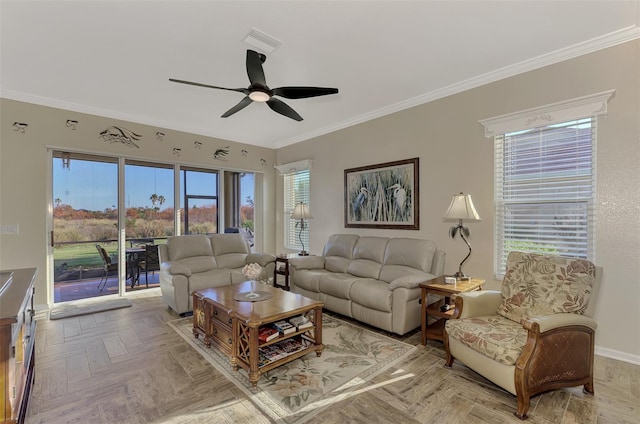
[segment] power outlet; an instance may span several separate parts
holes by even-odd
[[[4,225],[0,225],[0,234],[6,234],[4,235],[13,234],[18,234],[19,232],[19,225],[17,224],[8,224]]]

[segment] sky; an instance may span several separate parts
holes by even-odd
[[[94,211],[102,211],[108,208],[117,208],[117,163],[96,162],[74,159],[70,161],[70,169],[62,168],[62,158],[53,158],[53,198],[55,207],[56,199],[60,199],[61,203],[69,205],[76,209],[84,209]],[[173,169],[157,168],[129,165],[125,165],[125,207],[153,207],[150,197],[154,194],[165,197],[165,202],[161,208],[173,207]],[[215,190],[210,189],[217,183],[217,176],[208,173],[188,172],[188,194],[215,195]],[[252,176],[243,178],[241,196],[243,205],[249,195],[254,200],[254,186]]]

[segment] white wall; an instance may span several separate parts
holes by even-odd
[[[19,224],[19,235],[0,235],[0,269],[28,267],[38,267],[36,285],[36,304],[44,304],[51,300],[46,298],[47,246],[48,241],[47,212],[51,200],[46,193],[51,182],[47,146],[139,159],[185,164],[213,169],[256,171],[256,196],[255,200],[257,221],[262,224],[262,233],[256,234],[256,247],[267,252],[274,252],[275,234],[274,226],[275,172],[274,168],[275,150],[269,149],[128,122],[9,100],[1,98],[0,165],[0,224]],[[113,125],[126,128],[142,136],[136,143],[140,148],[130,147],[121,143],[109,143],[99,137],[100,132]],[[229,147],[229,154],[222,160],[214,159],[215,149]],[[13,125],[16,121],[28,124],[24,133],[14,130]],[[66,125],[68,119],[78,121],[75,131]],[[166,133],[161,141],[155,136],[158,131]],[[180,156],[174,155],[173,148],[181,148]],[[202,141],[202,147],[196,148],[194,141]]]
[[[466,247],[460,239],[450,240],[447,231],[450,224],[441,219],[453,195],[461,191],[471,194],[482,221],[470,224],[473,253],[464,268],[467,273],[488,280],[487,288],[499,289],[499,282],[493,280],[493,201],[493,140],[485,138],[479,120],[613,89],[617,90],[615,97],[610,103],[608,115],[598,120],[597,170],[596,263],[604,267],[603,283],[598,302],[596,319],[600,322],[597,337],[598,352],[640,364],[640,166],[640,40],[614,47],[493,83],[278,150],[277,164],[313,158],[311,177],[311,209],[314,219],[310,221],[311,253],[320,253],[328,236],[333,233],[351,233],[398,237],[430,238],[447,252],[446,272],[453,273],[466,254]],[[420,157],[420,231],[345,229],[344,224],[344,169],[403,159]],[[277,250],[283,250],[282,223],[280,219],[277,234]],[[278,184],[278,219],[282,216],[282,189]]]

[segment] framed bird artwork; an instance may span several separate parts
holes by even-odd
[[[419,158],[408,159],[348,169],[344,170],[344,194],[345,228],[371,228],[419,230]]]

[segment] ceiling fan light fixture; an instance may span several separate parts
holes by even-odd
[[[270,98],[269,94],[265,92],[261,91],[251,91],[248,96],[252,100],[258,102],[267,102]]]

